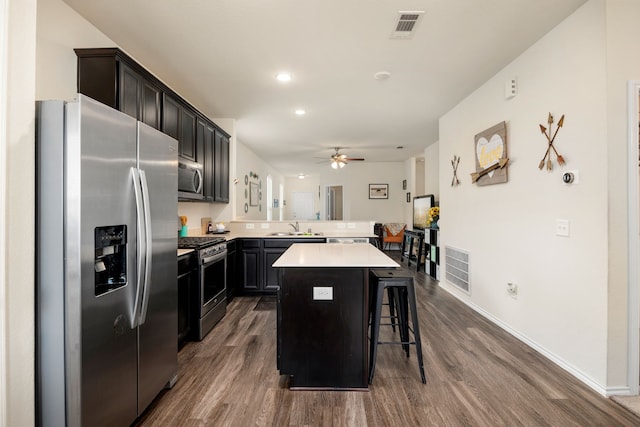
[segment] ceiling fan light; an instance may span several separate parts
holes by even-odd
[[[337,169],[338,167],[338,163],[334,160],[332,160],[331,165],[331,166],[333,169]]]
[[[344,167],[346,163],[344,162],[339,162],[340,169],[341,168],[343,168]]]

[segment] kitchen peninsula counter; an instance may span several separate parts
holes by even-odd
[[[368,388],[368,346],[367,337],[368,325],[369,269],[400,267],[397,263],[372,245],[359,243],[318,243],[314,244],[293,244],[272,266],[280,268],[280,288],[278,292],[278,368],[281,374],[290,375],[290,387],[294,389],[343,389],[360,390]]]

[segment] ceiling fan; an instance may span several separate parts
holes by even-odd
[[[334,169],[342,168],[350,161],[364,161],[364,158],[351,158],[347,157],[347,155],[340,153],[340,147],[335,147],[335,153],[330,157],[331,167]]]

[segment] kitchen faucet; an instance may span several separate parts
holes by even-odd
[[[290,223],[287,225],[289,225],[294,228],[295,232],[299,232],[299,223],[296,221],[295,225]]]

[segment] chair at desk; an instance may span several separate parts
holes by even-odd
[[[386,249],[393,243],[398,244],[399,248],[401,248],[404,237],[404,231],[406,227],[406,224],[396,223],[390,223],[384,225],[385,233],[383,240],[383,248]]]

